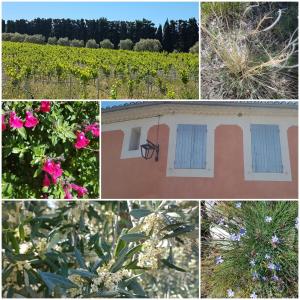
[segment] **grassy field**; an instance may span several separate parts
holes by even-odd
[[[158,99],[198,99],[199,55],[184,53],[167,53],[139,52],[120,50],[92,49],[47,45],[41,45],[25,43],[3,42],[2,47],[3,71],[3,99],[22,99],[33,98],[62,99],[84,98],[97,99]]]

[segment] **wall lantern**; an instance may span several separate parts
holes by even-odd
[[[143,158],[147,160],[152,158],[154,153],[155,153],[155,161],[158,161],[159,150],[159,146],[158,144],[156,145],[149,140],[145,140],[148,142],[145,144],[143,144],[139,147],[141,147],[141,154]]]
[[[155,152],[155,161],[158,161],[159,157],[159,152],[160,148],[158,143],[159,137],[159,132],[160,118],[160,114],[158,117],[157,127],[156,138],[156,144],[147,139],[146,141],[147,143],[141,145],[141,156],[145,159],[147,160],[152,158]]]

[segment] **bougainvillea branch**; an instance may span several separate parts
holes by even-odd
[[[4,198],[24,199],[29,198],[53,198],[58,199],[99,198],[99,137],[100,133],[99,118],[99,102],[83,102],[79,101],[69,102],[44,100],[40,102],[3,102],[2,113],[3,158],[2,189]],[[22,173],[21,168],[27,171]]]

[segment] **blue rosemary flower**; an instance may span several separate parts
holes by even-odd
[[[274,281],[279,281],[279,277],[276,275],[274,275],[270,278]]]
[[[223,263],[224,261],[222,257],[223,256],[217,256],[215,260],[215,262],[217,265]]]
[[[275,264],[270,262],[268,265],[268,269],[273,270],[275,270],[276,267]]]
[[[275,244],[279,243],[280,242],[278,237],[275,235],[273,236],[272,237],[272,243]]]
[[[265,217],[265,222],[270,223],[272,221],[272,217],[268,216]]]
[[[257,296],[254,290],[251,295],[250,293],[250,298],[255,299],[257,298]]]
[[[245,228],[241,228],[239,232],[240,236],[242,236],[242,237],[246,235],[247,232]]]
[[[227,292],[227,296],[230,298],[234,297],[235,294],[233,290],[232,289],[228,289]]]
[[[236,202],[235,205],[236,208],[241,208],[242,204],[241,202]]]
[[[254,259],[253,259],[250,261],[250,265],[254,267],[256,264]]]

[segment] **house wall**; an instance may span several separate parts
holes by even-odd
[[[121,122],[103,126],[102,141],[102,198],[112,199],[140,198],[144,199],[148,198],[199,199],[203,198],[228,199],[248,199],[252,198],[277,199],[293,199],[298,197],[298,131],[296,118],[268,117],[250,117],[241,118],[229,116],[225,117],[208,117],[200,118],[201,122],[211,124],[213,141],[211,147],[207,150],[212,158],[212,172],[208,175],[200,175],[196,177],[173,174],[170,166],[172,149],[174,149],[174,124],[183,121],[194,122],[193,118],[199,118],[199,116],[168,116],[161,119],[159,130],[159,140],[160,148],[159,161],[155,163],[154,159],[146,160],[140,157],[139,150],[131,158],[127,155],[123,145],[128,139],[128,128],[142,123],[144,135],[140,143],[145,143],[146,136],[152,141],[156,141],[157,130],[156,119],[137,120],[130,122]],[[259,118],[262,123],[281,123],[282,132],[286,132],[287,151],[286,156],[289,161],[290,173],[285,179],[260,180],[246,179],[246,160],[247,152],[244,147],[249,144],[245,143],[246,129],[249,122],[258,122]]]

